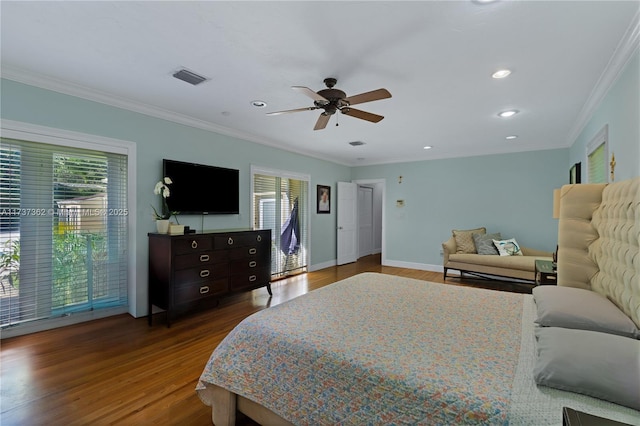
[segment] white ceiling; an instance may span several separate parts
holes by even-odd
[[[622,65],[614,59],[628,41],[637,42],[639,1],[499,1],[488,3],[459,1],[389,2],[330,2],[236,2],[121,2],[1,2],[1,56],[3,77],[38,85],[329,160],[350,166],[569,147],[587,118],[598,87],[611,82]],[[320,90],[326,77],[335,77],[348,96],[384,87],[392,93],[392,98],[358,105],[359,109],[386,116],[376,124],[343,115],[333,116],[325,130],[313,131],[319,110],[267,117],[266,112],[312,106],[312,100],[289,88],[294,85]],[[172,73],[182,66],[212,79],[196,87],[173,78]],[[504,81],[490,78],[495,70],[506,67],[514,72]],[[509,120],[497,117],[496,113],[513,107],[521,112]],[[269,105],[259,110],[249,103],[260,99]],[[512,142],[504,139],[511,133],[520,136]],[[358,148],[347,144],[353,141],[366,142]]]

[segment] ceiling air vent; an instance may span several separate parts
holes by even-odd
[[[173,77],[186,82],[193,85],[197,85],[210,79],[183,68],[173,73]]]
[[[355,146],[360,146],[365,144],[364,142],[360,141],[352,141],[354,142],[349,142],[350,145]]]

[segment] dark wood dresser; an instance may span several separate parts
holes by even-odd
[[[271,230],[258,230],[256,231],[225,231],[183,235],[149,234],[149,256],[148,323],[152,324],[152,307],[156,306],[166,311],[168,327],[175,315],[213,306],[224,296],[236,292],[250,290],[265,286],[271,296],[270,280],[271,276]]]

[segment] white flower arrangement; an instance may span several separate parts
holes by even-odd
[[[154,194],[161,196],[161,210],[160,214],[152,204],[153,211],[155,220],[164,220],[169,219],[172,215],[176,216],[179,212],[171,212],[168,207],[166,199],[170,196],[170,190],[168,186],[174,182],[168,177],[164,177],[161,181],[157,182],[154,188]],[[177,223],[177,216],[176,221]]]

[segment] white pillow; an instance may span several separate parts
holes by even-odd
[[[493,242],[499,252],[500,256],[510,256],[517,255],[521,256],[523,255],[520,247],[514,237],[510,239],[502,240],[493,240]]]

